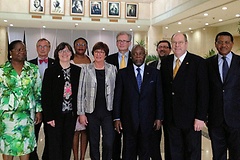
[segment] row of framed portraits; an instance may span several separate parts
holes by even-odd
[[[64,15],[65,11],[65,0],[50,0],[50,14],[55,15]],[[47,0],[29,0],[29,12],[35,14],[44,14],[45,12],[45,1]],[[102,1],[94,0],[90,0],[89,7],[90,16],[102,17],[103,15],[103,9],[104,9]],[[83,16],[84,14],[84,6],[85,0],[71,0],[70,9],[70,15]],[[121,6],[120,2],[113,2],[109,1],[108,3],[107,10],[108,17],[119,18],[121,14]],[[125,10],[126,19],[127,18],[138,18],[138,4],[136,3],[126,3]]]

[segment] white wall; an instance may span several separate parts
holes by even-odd
[[[41,38],[45,38],[49,40],[51,44],[51,49],[49,55],[51,57],[53,57],[54,53],[54,51],[57,45],[62,42],[66,42],[73,46],[73,44],[74,40],[80,37],[86,38],[87,42],[88,40],[90,56],[91,54],[91,50],[93,46],[96,42],[101,41],[107,44],[109,48],[109,54],[111,54],[115,52],[117,52],[116,41],[116,36],[118,32],[112,31],[106,31],[76,30],[51,29],[43,29],[29,28],[25,28],[10,27],[8,30],[9,42],[19,39],[19,40],[23,40],[24,34],[25,31],[25,37],[27,50],[27,54],[28,60],[31,59],[35,58],[37,56],[36,47],[36,42]],[[130,48],[131,50],[131,45]]]

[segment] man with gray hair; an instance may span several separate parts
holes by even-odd
[[[129,50],[129,48],[131,44],[132,35],[130,33],[122,31],[123,32],[119,32],[116,37],[116,45],[118,49],[118,52],[110,55],[105,59],[106,61],[107,62],[116,66],[118,70],[126,67],[130,65],[132,65],[131,54],[131,53]],[[120,160],[121,158],[121,145],[122,141],[121,140],[122,135],[121,131],[120,133],[115,132],[115,137],[113,151],[113,160]]]

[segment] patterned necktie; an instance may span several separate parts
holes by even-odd
[[[227,61],[225,56],[222,57],[223,61],[222,70],[222,74],[223,82],[224,82],[227,75],[229,69]]]
[[[46,63],[48,62],[48,58],[44,58],[46,59],[40,59],[39,62],[41,65],[43,62]]]
[[[137,79],[137,82],[139,91],[140,93],[141,87],[142,79],[140,71],[142,69],[139,68],[135,69],[138,71],[136,79]]]
[[[122,55],[120,65],[120,69],[127,67],[126,66],[125,59],[125,55]]]
[[[180,66],[180,60],[178,58],[176,61],[175,67],[173,71],[173,77],[174,79],[176,75]]]

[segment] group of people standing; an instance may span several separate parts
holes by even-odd
[[[134,45],[131,51],[129,51],[132,35],[126,32],[119,32],[116,37],[116,45],[119,52],[109,55],[108,45],[102,42],[97,42],[92,49],[93,61],[89,58],[88,43],[86,39],[82,38],[76,39],[73,44],[75,53],[69,43],[61,42],[54,51],[54,59],[49,58],[50,42],[44,38],[38,40],[36,46],[38,58],[26,62],[26,47],[23,42],[18,40],[11,42],[9,46],[8,61],[0,67],[0,151],[3,155],[3,160],[12,160],[14,156],[20,156],[20,160],[38,160],[36,149],[38,136],[42,120],[44,124],[45,144],[42,160],[69,160],[72,148],[75,160],[79,159],[79,135],[81,144],[80,159],[84,159],[87,146],[89,141],[91,159],[99,160],[101,156],[105,160],[119,160],[146,159],[161,160],[160,145],[163,125],[164,137],[164,156],[166,160],[184,160],[188,159],[201,160],[201,131],[206,124],[208,128],[212,146],[214,160],[227,160],[227,149],[231,160],[240,160],[239,148],[240,144],[240,102],[239,98],[240,76],[240,57],[231,51],[234,43],[232,35],[228,32],[221,32],[216,35],[215,45],[218,52],[215,56],[205,59],[187,51],[188,41],[187,36],[182,33],[176,33],[171,38],[171,43],[165,39],[158,43],[156,50],[159,56],[159,60],[145,65],[146,50],[142,45]],[[100,140],[102,136],[102,154],[100,154]]]

